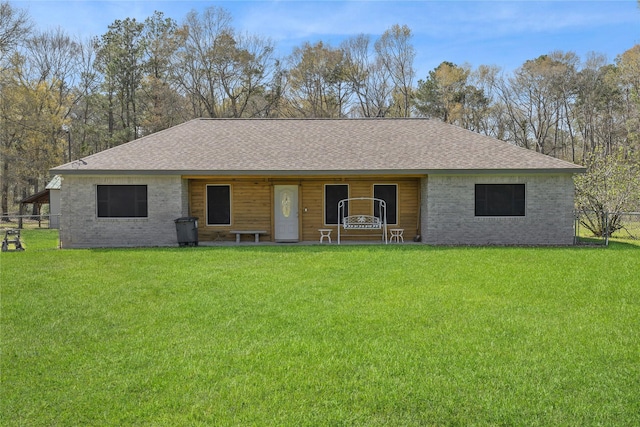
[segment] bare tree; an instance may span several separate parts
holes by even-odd
[[[4,0],[0,2],[0,67],[6,58],[16,47],[19,44],[26,39],[30,32],[32,27],[29,16],[25,10],[13,8],[9,2]]]
[[[231,15],[224,9],[216,7],[208,7],[201,16],[197,11],[190,11],[178,33],[182,38],[182,45],[177,54],[173,77],[180,89],[189,99],[193,115],[197,117],[219,117],[223,115],[222,95],[217,76],[216,65],[217,58],[216,53],[217,47],[223,38],[233,33],[231,25]]]
[[[574,123],[581,140],[581,151],[576,159],[585,164],[591,154],[597,150],[610,152],[612,141],[611,137],[614,133],[617,112],[620,108],[620,93],[614,78],[612,80],[613,67],[607,63],[606,57],[593,53],[587,59],[577,75],[576,88],[576,97],[574,109]]]
[[[75,149],[76,155],[80,157],[98,152],[109,147],[107,123],[104,119],[103,97],[100,92],[101,76],[95,65],[96,55],[94,40],[78,41],[79,50],[78,67],[78,77],[74,92],[74,100],[67,127],[68,137]]]
[[[356,100],[356,104],[352,110],[354,115],[368,117],[382,117],[386,116],[393,101],[392,97],[393,85],[388,68],[384,66],[382,59],[373,52],[370,37],[362,34],[344,41],[341,46],[345,56],[344,78],[349,83]]]
[[[574,65],[575,56],[571,54],[564,59],[558,54],[540,56],[534,60],[528,60],[514,72],[513,77],[501,82],[499,88],[499,96],[506,107],[509,137],[518,145],[551,155],[559,156],[564,148],[565,139],[561,138],[567,108],[563,96],[568,96],[572,84],[571,80],[575,72]]]
[[[272,56],[274,47],[271,41],[255,35],[244,34],[234,36],[228,35],[223,37],[217,47],[218,57],[216,64],[217,76],[224,93],[225,115],[233,117],[253,117],[261,114],[266,106],[262,95],[272,72]]]
[[[413,87],[413,81],[415,77],[415,71],[413,67],[413,62],[415,58],[415,49],[411,43],[412,33],[408,26],[395,24],[390,29],[386,30],[380,38],[376,42],[374,47],[382,64],[388,71],[394,84],[394,94],[396,98],[396,109],[392,113],[393,116],[411,117],[411,111]]]
[[[576,176],[576,202],[578,210],[582,212],[581,223],[596,236],[610,235],[623,227],[622,218],[622,213],[637,210],[640,205],[640,152],[628,153],[621,147],[607,154],[600,148],[588,155],[586,163],[587,173]],[[604,221],[607,214],[609,216],[608,221]]]
[[[173,66],[173,78],[180,91],[187,97],[194,116],[223,117],[249,117],[265,115],[271,102],[268,98],[266,89],[274,71],[273,51],[274,47],[271,40],[256,35],[244,34],[237,34],[231,24],[231,16],[224,8],[210,7],[201,14],[193,11],[188,14],[177,34],[182,37],[182,43],[177,52]]]
[[[80,46],[60,28],[36,34],[32,37],[28,38],[25,44],[25,53],[28,59],[28,67],[25,71],[30,81],[41,82],[48,82],[51,88],[56,86],[61,98],[68,96],[71,90],[75,85],[75,80],[77,76]]]

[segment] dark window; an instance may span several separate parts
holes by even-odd
[[[97,185],[97,213],[98,217],[113,218],[126,218],[147,217],[147,185]]]
[[[386,206],[386,220],[388,224],[397,224],[397,184],[376,184],[374,187],[374,198],[385,200]],[[376,201],[374,203],[374,215],[380,217],[380,203]]]
[[[207,185],[207,225],[231,225],[231,210],[230,185]]]
[[[349,187],[345,184],[334,185],[334,184],[329,185],[325,185],[325,224],[330,225],[335,225],[339,224],[338,217],[338,203],[340,200],[347,199],[349,195]],[[348,202],[345,202],[344,212],[340,212],[344,216],[348,216]]]
[[[525,184],[476,184],[475,189],[475,216],[525,216]]]

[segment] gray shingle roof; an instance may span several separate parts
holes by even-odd
[[[237,174],[403,173],[474,172],[482,171],[583,172],[581,167],[435,120],[419,119],[196,119],[174,127],[52,169],[52,173],[124,173]]]

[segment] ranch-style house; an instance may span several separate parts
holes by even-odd
[[[343,241],[385,241],[387,229],[402,230],[404,240],[436,245],[571,245],[574,238],[574,174],[583,173],[585,168],[431,119],[380,119],[196,119],[50,170],[61,177],[60,243],[65,248],[178,245],[175,219],[197,216],[197,237],[200,242],[228,241],[253,242],[316,242],[328,229],[335,245],[339,230]],[[350,226],[345,217],[381,220],[377,225]]]

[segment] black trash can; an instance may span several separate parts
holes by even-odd
[[[179,246],[198,246],[198,226],[197,222],[199,217],[183,217],[175,220],[174,221],[176,225],[177,238]]]

